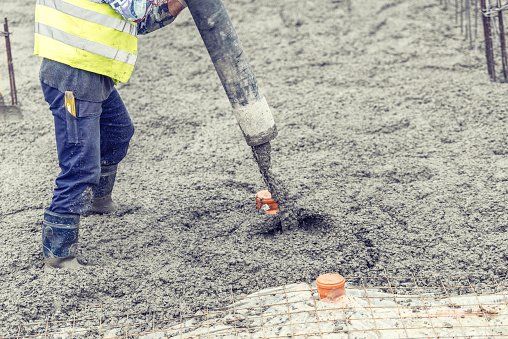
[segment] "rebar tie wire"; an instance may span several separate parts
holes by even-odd
[[[503,5],[499,6],[493,6],[488,9],[484,10],[482,10],[482,14],[487,17],[493,17],[497,16],[498,13],[502,11],[508,10],[508,2]]]

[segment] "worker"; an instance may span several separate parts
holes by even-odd
[[[64,267],[71,262],[75,265],[80,216],[95,213],[105,214],[114,211],[115,206],[111,197],[119,164],[127,154],[129,143],[134,133],[134,127],[128,112],[115,87],[116,82],[126,83],[133,72],[137,54],[137,35],[150,33],[171,23],[182,9],[186,7],[184,0],[37,0],[35,14],[35,30],[34,53],[43,58],[40,70],[40,79],[43,93],[54,118],[57,154],[61,171],[57,177],[51,203],[44,213],[42,233],[43,256],[46,264],[53,267]]]

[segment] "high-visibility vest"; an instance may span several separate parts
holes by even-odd
[[[109,5],[104,3],[98,3],[87,0],[37,0],[35,15],[35,35],[34,54],[80,69],[104,75],[121,82],[127,82],[132,74],[137,56],[137,25],[126,20]]]

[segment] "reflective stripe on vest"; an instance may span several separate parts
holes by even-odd
[[[88,21],[127,33],[136,37],[137,26],[125,20],[120,20],[117,18],[104,14],[81,8],[71,3],[57,0],[38,0],[37,3],[38,4],[48,7],[84,20]]]
[[[122,82],[127,82],[133,71],[137,55],[137,48],[136,25],[125,20],[108,5],[91,2],[87,0],[37,0],[35,18],[35,54],[50,59],[92,72],[105,75]]]
[[[103,56],[107,58],[134,65],[136,61],[136,55],[132,54],[104,45],[91,41],[84,40],[65,32],[49,26],[35,22],[35,33],[45,36],[66,44],[70,46]]]

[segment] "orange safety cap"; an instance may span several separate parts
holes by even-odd
[[[273,199],[271,193],[267,190],[261,190],[263,191],[259,191],[256,195],[256,209],[259,210],[264,210],[266,214],[273,215],[277,214],[279,211],[278,203]]]
[[[344,277],[337,273],[328,273],[319,276],[316,280],[317,287],[320,298],[321,299],[333,300],[345,295],[345,283],[346,281]]]

